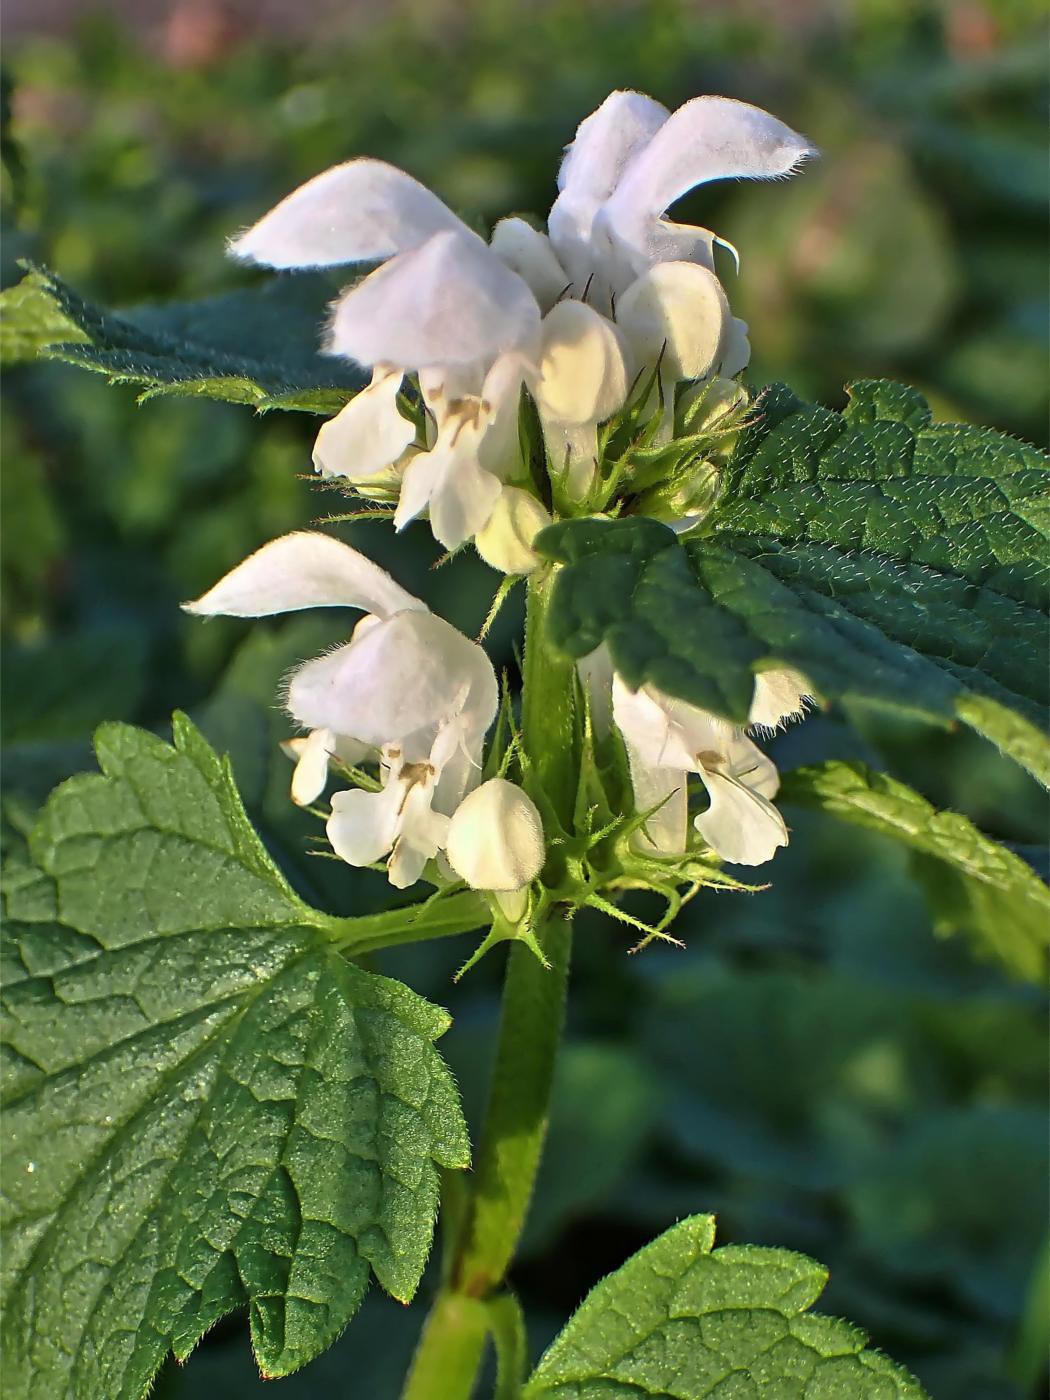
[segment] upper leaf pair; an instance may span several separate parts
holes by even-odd
[[[539,551],[562,565],[552,615],[552,641],[580,658],[607,642],[617,670],[631,686],[649,684],[740,724],[746,723],[757,672],[785,665],[801,671],[824,701],[851,698],[889,705],[944,724],[961,718],[1045,780],[1050,770],[1038,726],[1045,723],[1047,702],[1046,539],[1047,466],[1034,450],[988,430],[932,423],[922,397],[897,385],[855,384],[849,408],[841,415],[803,404],[784,390],[766,391],[756,420],[726,467],[718,498],[700,527],[681,540],[668,528],[644,517],[566,522],[549,527],[536,541]]]

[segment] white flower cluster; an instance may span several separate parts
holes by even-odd
[[[300,805],[314,802],[326,788],[330,761],[378,763],[381,781],[378,792],[357,787],[333,794],[326,834],[335,852],[351,865],[366,866],[386,858],[390,883],[404,888],[419,879],[427,862],[444,851],[453,870],[473,887],[503,893],[521,891],[539,872],[545,858],[541,818],[530,798],[519,787],[498,777],[478,786],[484,740],[497,712],[499,686],[486,651],[427,608],[366,556],[333,538],[309,531],[274,539],[245,560],[185,610],[196,615],[256,618],[316,607],[349,607],[363,611],[348,643],[299,667],[290,677],[285,698],[290,715],[310,733],[294,743],[297,760],[292,796]]]
[[[621,410],[633,383],[659,365],[660,391],[670,416],[676,382],[734,376],[746,366],[750,352],[744,323],[733,317],[713,263],[714,234],[666,219],[669,206],[698,184],[719,178],[780,178],[814,152],[803,138],[766,112],[716,95],[696,98],[673,112],[641,93],[615,92],[581,124],[562,164],[545,235],[518,217],[502,220],[487,243],[413,177],[380,161],[360,158],[330,169],[299,188],[230,245],[233,256],[277,268],[311,268],[377,261],[383,264],[343,295],[333,308],[326,349],[372,369],[371,384],[320,430],[314,463],[322,476],[343,478],[365,493],[397,494],[396,527],[427,514],[435,537],[450,550],[473,538],[484,559],[505,572],[525,572],[537,562],[528,546],[550,516],[531,490],[517,439],[521,387],[527,386],[538,408],[552,470],[565,500],[585,502],[595,474],[598,426]],[[424,440],[398,406],[408,375],[425,405]]]
[[[637,812],[648,814],[636,841],[642,849],[664,856],[684,854],[688,845],[688,777],[695,773],[710,799],[707,809],[695,816],[693,824],[703,841],[727,862],[749,866],[764,864],[788,841],[787,826],[772,801],[780,785],[776,766],[743,730],[698,707],[666,695],[650,684],[633,691],[614,669],[604,645],[579,664],[581,678],[588,691],[597,728],[601,731],[615,723],[626,748]],[[811,698],[809,682],[795,670],[777,669],[757,673],[749,716],[749,728],[769,734],[793,719],[801,718]]]
[[[397,495],[396,526],[426,514],[436,538],[451,549],[472,538],[485,559],[506,573],[527,572],[538,563],[530,544],[550,515],[531,488],[518,445],[518,405],[525,386],[539,409],[550,470],[564,502],[585,504],[596,470],[598,427],[622,408],[633,384],[647,371],[666,406],[680,380],[701,381],[724,403],[739,391],[729,380],[748,363],[747,327],[733,317],[713,267],[713,233],[667,220],[669,206],[700,182],[720,178],[772,178],[789,174],[812,150],[802,138],[767,113],[730,99],[701,96],[672,113],[643,94],[616,91],[581,124],[563,162],[546,235],[516,217],[501,221],[488,244],[412,177],[379,161],[361,159],[333,168],[301,187],[231,245],[234,255],[281,269],[382,262],[334,305],[326,349],[372,369],[371,384],[320,430],[315,466],[363,491]],[[312,804],[326,789],[330,766],[376,765],[380,777],[333,794],[326,833],[336,854],[357,867],[384,860],[394,886],[412,885],[431,859],[475,888],[494,892],[510,918],[520,918],[545,856],[541,814],[524,790],[499,776],[480,783],[484,742],[498,709],[497,679],[487,654],[359,552],[325,535],[305,531],[273,540],[186,608],[202,616],[262,617],[314,607],[351,607],[363,612],[347,644],[298,668],[287,683],[286,706],[306,735],[287,744],[296,762],[291,795],[299,804]],[[688,849],[688,774],[698,775],[711,801],[693,823],[706,843],[730,862],[759,865],[788,839],[775,806],[776,768],[741,730],[648,686],[632,692],[600,649],[581,666],[597,716],[618,727],[627,750],[637,809],[647,817],[635,840],[648,852],[672,856]],[[750,722],[771,728],[802,709],[808,685],[802,677],[783,671],[758,676]],[[425,407],[425,441],[400,406],[409,375]]]

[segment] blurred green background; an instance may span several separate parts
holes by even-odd
[[[1046,27],[1042,0],[748,0],[744,3],[494,0],[253,8],[202,0],[155,3],[84,20],[81,6],[10,3],[7,19],[3,282],[18,280],[20,256],[45,263],[97,302],[114,306],[210,294],[253,279],[224,261],[223,240],[307,176],[357,153],[404,165],[481,228],[510,211],[546,212],[561,147],[611,87],[638,87],[673,105],[700,92],[723,92],[770,108],[821,146],[824,159],[789,184],[708,186],[680,207],[738,245],[743,271],[722,268],[734,309],[752,324],[754,385],[776,378],[835,406],[847,378],[886,374],[918,384],[943,416],[989,423],[1036,442],[1047,434]],[[1036,1273],[1046,1234],[1045,1021],[1039,992],[1007,980],[966,937],[943,937],[966,918],[927,896],[918,871],[894,848],[823,818],[788,813],[795,834],[762,895],[699,897],[678,926],[690,949],[628,958],[622,931],[584,920],[550,1148],[516,1279],[540,1347],[598,1277],[685,1213],[717,1211],[721,1238],[799,1247],[833,1270],[822,1307],[849,1316],[925,1380],[935,1400],[1016,1400],[1041,1394]],[[366,909],[389,897],[382,883],[310,854],[319,827],[289,805],[274,690],[283,672],[346,630],[335,616],[258,626],[189,623],[177,609],[264,539],[340,509],[343,498],[305,481],[316,420],[198,401],[135,403],[131,391],[54,363],[7,373],[2,446],[5,840],[17,843],[50,786],[89,763],[88,735],[99,720],[118,717],[162,729],[173,707],[187,708],[232,756],[252,815],[280,861],[308,896],[333,909]],[[983,744],[858,712],[814,718],[776,742],[779,764],[862,756],[1026,850],[1047,837],[1035,790]],[[388,955],[381,966],[454,1011],[445,1047],[476,1121],[498,997],[499,951],[454,988],[449,978],[470,949],[460,941]],[[421,1316],[375,1296],[332,1353],[270,1394],[395,1397]],[[468,632],[477,631],[498,580],[474,560],[441,569],[423,527],[393,546],[386,526],[343,531]],[[160,1385],[165,1400],[220,1391],[231,1400],[260,1394],[240,1319],[230,1319]],[[492,638],[497,662],[512,668],[518,613],[508,606]]]

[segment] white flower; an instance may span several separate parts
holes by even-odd
[[[302,806],[310,805],[320,797],[327,785],[330,761],[334,759],[350,765],[357,765],[374,754],[369,746],[325,727],[311,731],[310,735],[288,739],[281,744],[282,751],[295,762],[290,791],[293,802]]]
[[[327,536],[303,531],[269,542],[186,609],[198,615],[266,616],[317,606],[347,606],[366,612],[347,644],[298,668],[289,679],[286,700],[291,714],[306,729],[330,733],[381,753],[382,793],[353,792],[334,796],[329,835],[336,851],[353,864],[369,863],[390,852],[389,878],[398,885],[411,883],[441,845],[449,817],[478,778],[483,740],[496,712],[498,692],[495,674],[485,651],[435,615],[365,556]],[[309,764],[299,791],[315,790],[322,740],[310,735]]]
[[[588,695],[595,732],[601,739],[615,722],[627,750],[637,812],[650,812],[637,841],[643,848],[667,854],[684,853],[688,838],[687,774],[697,773],[707,790],[711,805],[693,821],[704,840],[723,858],[734,863],[756,865],[771,858],[779,846],[787,844],[787,828],[772,802],[779,784],[775,766],[741,730],[690,704],[667,696],[648,684],[633,692],[615,672],[608,648],[604,643],[576,664],[581,682]],[[801,674],[787,667],[762,671],[756,676],[748,724],[769,731],[803,714],[811,686]]]
[[[539,370],[533,390],[544,432],[550,463],[556,475],[564,472],[568,494],[580,501],[592,482],[597,455],[597,426],[623,407],[629,387],[628,369],[621,337],[612,323],[581,301],[561,301],[543,318]]]
[[[503,478],[517,464],[517,428],[519,397],[528,364],[515,352],[499,356],[480,383],[465,371],[451,376],[436,370],[420,374],[421,390],[437,428],[431,450],[416,455],[406,468],[394,522],[399,530],[427,510],[435,539],[453,550],[487,526],[503,490]]]
[[[555,251],[577,279],[585,273],[596,282],[591,300],[600,307],[618,297],[635,279],[657,263],[686,261],[712,268],[714,235],[708,230],[666,221],[666,211],[682,196],[700,184],[723,178],[778,178],[789,174],[815,152],[806,140],[772,116],[748,104],[717,96],[697,97],[672,113],[639,93],[616,92],[581,125],[565,159],[559,180],[560,193],[548,223]]]
[[[787,828],[771,800],[779,787],[776,766],[740,731],[706,711],[665,695],[650,685],[632,692],[617,674],[613,679],[613,715],[627,749],[637,811],[655,809],[647,819],[642,835],[650,849],[667,854],[684,853],[687,843],[687,774],[698,774],[711,800],[708,809],[693,820],[705,842],[728,862],[755,866],[770,860],[778,847],[788,844]]]
[[[516,405],[523,382],[536,392],[552,463],[568,470],[567,490],[582,500],[591,481],[597,425],[622,406],[630,378],[663,354],[664,392],[676,377],[738,373],[748,362],[746,327],[732,317],[713,271],[713,233],[666,221],[669,205],[697,184],[719,178],[773,178],[790,173],[812,150],[802,137],[756,107],[719,97],[698,97],[673,113],[640,93],[615,92],[581,124],[562,164],[546,236],[516,217],[499,222],[488,245],[418,181],[381,161],[357,159],[326,171],[295,191],[229,246],[234,256],[284,269],[385,261],[337,301],[325,348],[373,369],[373,383],[319,435],[314,460],[322,474],[365,483],[402,483],[398,527],[426,511],[438,540],[453,549],[485,527],[506,484],[525,471],[516,454]],[[412,426],[396,410],[397,390],[405,373],[417,373],[435,428],[424,450],[414,451]]]
[[[551,523],[551,516],[541,502],[528,492],[514,487],[505,487],[488,522],[475,538],[475,547],[482,558],[493,568],[507,574],[522,574],[530,572],[539,565],[540,559],[531,546],[540,529]]]
[[[446,853],[451,866],[472,888],[505,893],[521,890],[539,875],[545,856],[542,821],[535,804],[519,786],[505,779],[493,778],[471,792],[455,811],[448,831]]]
[[[370,385],[354,396],[338,414],[323,425],[315,442],[313,460],[315,468],[322,477],[344,477],[354,483],[374,483],[377,478],[385,478],[402,460],[416,436],[415,426],[398,411],[397,402],[404,376],[402,372],[385,364],[375,366]]]

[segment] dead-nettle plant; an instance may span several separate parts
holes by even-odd
[[[856,382],[842,413],[802,402],[784,387],[744,388],[750,345],[714,267],[715,234],[666,218],[676,199],[710,179],[789,177],[816,152],[768,113],[719,97],[699,97],[673,112],[635,92],[615,92],[581,124],[563,162],[545,233],[519,217],[501,220],[487,242],[414,178],[377,160],[356,159],[317,175],[229,245],[235,258],[294,273],[194,308],[118,316],[93,310],[43,269],[32,270],[7,307],[23,343],[155,393],[195,394],[325,415],[313,452],[316,471],[355,499],[345,514],[389,516],[397,532],[422,519],[447,551],[472,547],[501,575],[492,612],[519,582],[528,596],[519,693],[499,678],[486,652],[332,531],[291,532],[263,546],[185,608],[199,617],[261,618],[314,607],[349,609],[345,644],[300,666],[286,682],[292,800],[314,812],[329,855],[419,894],[385,913],[337,918],[307,906],[281,875],[247,820],[228,766],[181,715],[170,743],[122,724],[98,730],[99,771],[54,792],[6,886],[9,935],[18,949],[6,985],[6,1395],[138,1400],[170,1351],[182,1359],[224,1313],[247,1306],[256,1358],[266,1376],[286,1376],[328,1348],[354,1314],[372,1276],[399,1300],[412,1299],[427,1260],[440,1199],[447,1194],[440,1278],[404,1394],[414,1400],[458,1400],[472,1393],[488,1336],[496,1342],[500,1398],[750,1395],[920,1396],[920,1386],[848,1324],[808,1311],[826,1280],[821,1266],[780,1249],[714,1246],[709,1216],[680,1221],[596,1288],[526,1378],[520,1312],[506,1283],[541,1155],[578,909],[604,912],[612,957],[672,938],[675,915],[699,889],[756,890],[789,837],[763,736],[842,700],[895,708],[939,726],[969,725],[1045,781],[1045,464],[1027,446],[978,427],[936,423],[919,393],[892,382]],[[1047,947],[1046,890],[1018,857],[887,776],[833,761],[787,775],[790,798],[897,837],[994,901],[1003,918],[994,949],[1023,972],[1040,971]],[[449,1016],[358,961],[379,948],[474,932],[473,962],[507,942],[503,1010],[486,1117],[472,1151],[453,1082],[435,1045]],[[324,311],[325,269],[379,263]],[[649,924],[623,907],[626,892],[659,894],[665,914]]]

